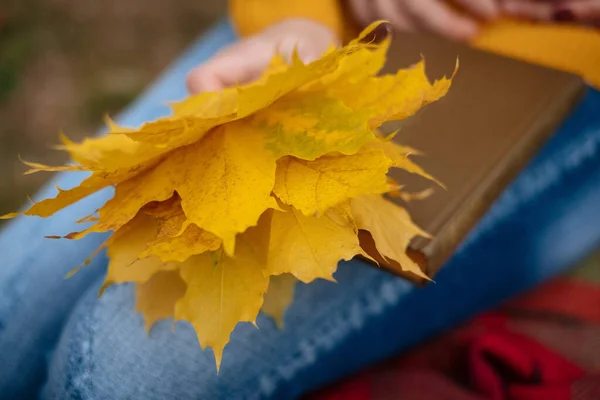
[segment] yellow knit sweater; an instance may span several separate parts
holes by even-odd
[[[489,24],[483,28],[479,36],[471,43],[474,47],[581,75],[593,86],[600,88],[600,30],[573,25],[557,24],[542,25],[508,20],[501,20]],[[287,18],[298,17],[313,19],[328,26],[343,36],[350,28],[344,17],[339,0],[245,0],[230,0],[230,16],[239,34],[248,35],[258,32],[267,26]]]

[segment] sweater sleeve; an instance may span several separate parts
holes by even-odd
[[[582,76],[593,86],[600,89],[600,30],[576,25],[554,24],[533,24],[517,21],[501,20],[484,27],[480,35],[471,45],[483,50],[526,61],[551,68],[565,71]]]
[[[254,34],[273,24],[288,18],[305,18],[314,20],[323,24],[329,27],[341,37],[345,35],[344,17],[339,0],[229,0],[229,15],[234,26],[239,35],[246,36]]]

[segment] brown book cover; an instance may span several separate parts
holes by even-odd
[[[480,51],[438,38],[396,33],[388,58],[387,73],[416,63],[424,56],[429,79],[452,74],[458,56],[460,67],[447,97],[427,107],[414,117],[385,127],[389,132],[400,129],[395,141],[415,148],[425,154],[412,159],[447,186],[445,190],[422,178],[400,171],[391,175],[405,185],[406,190],[415,192],[430,187],[436,189],[430,197],[405,204],[400,200],[394,200],[407,208],[418,225],[433,235],[433,239],[416,238],[412,243],[409,254],[414,255],[429,276],[433,277],[504,189],[535,154],[577,103],[583,91],[584,85],[581,79],[572,75]],[[386,270],[414,281],[400,270],[399,266],[379,260]]]

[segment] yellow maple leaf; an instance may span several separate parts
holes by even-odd
[[[277,275],[270,278],[268,289],[264,297],[264,302],[261,311],[273,318],[279,328],[283,328],[284,322],[284,315],[288,307],[293,301],[295,285],[298,281],[292,274],[283,274],[281,275]]]
[[[327,213],[328,217],[337,223],[342,226],[350,226],[356,234],[358,232],[358,228],[352,212],[350,199],[343,202],[328,210]]]
[[[83,166],[75,164],[69,164],[62,166],[50,166],[39,163],[31,162],[25,160],[21,160],[24,164],[28,166],[30,169],[24,172],[24,175],[27,175],[43,171],[48,172],[55,172],[78,171],[86,171],[86,168]]]
[[[130,282],[144,283],[155,274],[160,271],[172,270],[177,268],[177,263],[165,263],[157,257],[140,258],[140,253],[146,248],[148,241],[152,240],[158,233],[158,225],[156,220],[148,216],[143,213],[139,213],[136,217],[113,235],[110,240],[108,247],[108,252],[109,262],[104,287],[114,284]]]
[[[235,114],[237,109],[237,92],[236,88],[226,88],[221,91],[215,92],[204,92],[194,95],[189,96],[185,100],[174,102],[170,104],[174,117],[189,116],[196,116],[206,118],[217,118]]]
[[[355,83],[350,81],[343,85],[333,86],[327,90],[328,94],[343,101],[349,108],[365,113],[369,111],[371,115],[369,126],[376,128],[384,122],[392,120],[401,120],[413,115],[422,107],[444,96],[448,91],[452,78],[443,78],[431,84],[428,79],[425,72],[425,63],[422,61],[411,68],[399,70],[396,74],[377,77],[370,77]]]
[[[173,317],[176,303],[185,293],[186,287],[185,283],[180,276],[179,271],[163,271],[155,274],[147,281],[143,283],[137,283],[135,288],[136,296],[136,310],[142,314],[144,319],[144,324],[146,331],[150,331],[155,322],[159,320]]]
[[[179,153],[169,158],[158,167],[157,178],[173,180],[171,184],[157,181],[157,186],[172,184],[182,200],[181,204],[184,212],[190,222],[222,239],[225,250],[229,255],[233,254],[236,235],[255,225],[265,209],[277,207],[275,200],[270,195],[274,185],[276,161],[264,145],[263,136],[245,121],[239,121],[224,126],[212,132],[201,142],[178,150]]]
[[[237,112],[238,91],[238,87],[229,87],[217,92],[204,92],[190,96],[184,100],[170,103],[174,116],[199,116],[205,118],[216,118],[233,114]],[[281,55],[275,54],[269,65],[260,78],[250,84],[254,86],[261,86],[267,84],[268,77],[276,73],[284,72],[288,67],[288,64]]]
[[[150,204],[143,209],[145,213],[156,218],[158,225],[158,231],[155,237],[147,243],[145,250],[139,254],[140,258],[155,256],[166,262],[182,262],[194,255],[200,254],[207,251],[214,251],[220,248],[222,243],[220,239],[214,235],[199,228],[195,225],[189,222],[181,207],[181,200],[177,194],[167,201]]]
[[[21,214],[32,216],[38,216],[43,218],[50,217],[58,211],[67,207],[94,193],[113,185],[116,185],[134,177],[151,167],[155,164],[149,164],[145,165],[139,165],[135,168],[130,170],[118,170],[113,172],[99,171],[95,171],[78,185],[70,189],[65,190],[57,187],[58,192],[56,196],[52,198],[48,198],[35,203],[28,209],[21,213],[13,213],[1,216],[0,219],[13,218]],[[53,171],[58,167],[44,166],[45,168],[38,169],[38,171]],[[74,170],[79,170],[79,166],[73,165]],[[65,166],[65,170],[70,170],[71,166]]]
[[[162,149],[173,149],[193,143],[199,140],[212,129],[220,125],[237,119],[236,114],[210,118],[207,116],[198,117],[192,116],[178,116],[166,117],[153,122],[146,123],[138,130],[124,134],[136,142],[152,145]]]
[[[97,138],[86,138],[79,143],[73,142],[66,135],[61,134],[62,145],[55,146],[56,149],[67,151],[72,159],[78,163],[87,167],[91,170],[110,170],[112,165],[113,160],[121,162],[120,159],[125,155],[133,155],[138,152],[140,145],[124,135],[109,135]],[[111,120],[109,127],[113,124]]]
[[[55,146],[56,149],[67,151],[73,160],[85,167],[88,171],[99,172],[112,178],[114,184],[130,178],[148,169],[160,161],[165,151],[161,148],[136,141],[125,135],[136,130],[119,126],[107,117],[106,122],[109,129],[107,135],[91,138],[86,138],[79,143],[69,140],[65,135],[61,134],[62,145]]]
[[[27,210],[21,214],[31,216],[48,217],[53,215],[58,211],[94,193],[111,185],[111,181],[103,178],[97,174],[93,174],[85,179],[77,186],[71,189],[67,190],[58,189],[58,194],[53,198],[49,198],[35,203]],[[22,213],[10,213],[0,217],[1,219],[14,218]]]
[[[358,37],[349,42],[349,46],[356,46],[356,49],[341,60],[337,69],[333,72],[324,76],[317,82],[311,85],[307,85],[305,89],[312,90],[319,89],[324,90],[340,86],[344,86],[349,82],[357,82],[376,75],[385,65],[387,58],[387,54],[391,40],[389,35],[381,40],[379,43],[374,43],[364,40],[382,23],[378,21],[371,24],[362,31]]]
[[[391,161],[382,150],[374,148],[364,148],[353,155],[333,154],[324,156],[313,161],[307,161],[288,156],[278,160],[274,192],[281,201],[298,209],[306,215],[320,214],[346,200],[363,194],[384,193],[390,190],[386,177],[386,173],[392,165]]]
[[[380,140],[367,144],[369,147],[382,150],[385,154],[392,162],[394,167],[403,169],[408,172],[422,176],[436,183],[442,187],[445,188],[444,184],[428,173],[421,167],[410,159],[410,155],[420,153],[409,147],[400,145],[389,140]]]
[[[435,192],[431,187],[426,189],[418,192],[411,193],[398,189],[385,194],[390,198],[401,198],[404,202],[408,203],[412,201],[425,199],[431,196]]]
[[[67,235],[71,239],[78,239],[92,232],[99,232],[116,231],[136,216],[139,210],[149,203],[156,201],[165,201],[173,196],[173,188],[170,186],[158,186],[156,190],[150,191],[146,189],[149,177],[152,175],[152,171],[147,171],[121,183],[116,186],[113,198],[107,201],[98,211],[97,223],[82,232],[78,232]]]
[[[263,297],[268,287],[269,279],[263,272],[267,261],[268,235],[260,232],[262,228],[256,227],[239,236],[235,258],[230,257],[223,251],[211,252],[191,257],[181,265],[181,276],[188,286],[185,295],[177,302],[175,312],[176,319],[189,321],[193,325],[202,348],[211,347],[215,355],[217,370],[220,366],[224,347],[228,342],[231,333],[238,322],[254,322],[263,304]]]
[[[345,154],[354,154],[366,143],[375,140],[375,136],[368,126],[369,114],[351,109],[338,99],[327,96],[321,93],[306,92],[298,94],[290,95],[277,101],[269,107],[256,113],[253,117],[253,125],[264,131],[268,147],[276,157],[289,155],[308,160],[312,160],[331,152],[339,152]]]
[[[162,235],[149,242],[146,249],[140,255],[141,258],[155,256],[165,262],[182,262],[188,259],[189,257],[209,251],[214,251],[220,248],[222,244],[221,240],[213,234],[205,231],[190,223],[180,235],[173,237]]]
[[[358,228],[369,232],[373,238],[378,252],[385,258],[398,262],[404,271],[410,272],[422,278],[429,279],[420,268],[405,252],[414,236],[431,237],[413,223],[408,213],[405,209],[394,204],[379,195],[366,195],[351,200],[352,213],[355,219]]]
[[[326,214],[320,217],[306,216],[292,207],[289,211],[273,211],[271,221],[271,239],[269,245],[269,256],[267,268],[267,273],[271,275],[290,273],[303,282],[307,283],[320,278],[334,281],[333,275],[340,260],[350,260],[355,256],[364,253],[359,244],[358,238],[351,223],[340,223],[340,219],[334,219]]]
[[[140,258],[155,256],[166,262],[174,261],[181,262],[194,255],[209,251],[215,251],[221,247],[222,242],[218,237],[213,234],[203,230],[188,221],[180,205],[180,202],[173,204],[173,209],[167,214],[158,217],[159,228],[156,237],[147,243],[146,249],[140,254]]]
[[[298,54],[294,52],[291,63],[285,68],[281,68],[273,73],[268,70],[263,79],[254,84],[246,85],[238,88],[238,98],[237,113],[240,118],[250,115],[258,110],[266,108],[271,105],[274,101],[293,91],[316,81],[322,77],[335,71],[338,67],[342,59],[364,46],[354,44],[326,53],[323,57],[308,64],[304,64],[299,58]]]
[[[171,156],[147,171],[117,186],[116,195],[100,210],[99,221],[87,230],[70,236],[77,239],[89,232],[98,232],[117,229],[135,214],[136,210],[153,201],[162,201],[168,199],[176,191],[181,198],[181,206],[190,223],[221,238],[227,254],[233,254],[236,234],[244,231],[249,227],[255,225],[262,212],[268,208],[276,208],[275,200],[270,195],[274,185],[276,164],[275,159],[266,148],[263,135],[244,120],[218,127],[201,141],[175,150]]]

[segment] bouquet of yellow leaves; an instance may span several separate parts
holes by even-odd
[[[114,197],[80,222],[92,223],[87,229],[67,235],[68,239],[79,239],[92,232],[114,232],[104,245],[110,258],[105,286],[126,282],[136,283],[137,309],[143,313],[148,329],[158,319],[170,317],[192,323],[202,347],[212,347],[218,368],[223,351],[237,322],[254,322],[260,310],[280,319],[291,298],[295,280],[308,283],[318,278],[332,280],[339,262],[360,255],[368,257],[358,241],[358,230],[370,232],[380,256],[398,262],[404,270],[420,276],[426,276],[406,254],[407,243],[416,235],[426,235],[411,222],[408,212],[383,198],[384,194],[399,189],[386,175],[392,166],[430,177],[409,159],[410,150],[381,137],[376,130],[383,122],[408,118],[425,105],[445,95],[452,80],[444,78],[431,84],[425,74],[423,62],[393,75],[377,76],[385,61],[390,39],[377,43],[363,42],[378,24],[373,24],[345,47],[330,50],[318,60],[305,65],[296,56],[288,63],[276,56],[262,78],[251,84],[193,96],[173,105],[173,115],[130,130],[109,121],[109,134],[75,143],[63,137],[63,147],[76,163],[56,168],[28,162],[31,171],[87,171],[92,173],[78,186],[35,204],[23,214],[45,217],[105,187],[114,186]]]

